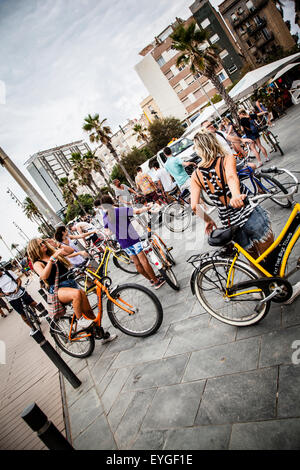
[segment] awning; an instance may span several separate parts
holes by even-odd
[[[273,81],[275,81],[291,69],[299,65],[300,63],[300,62],[296,62],[288,65],[281,70],[274,76]]]

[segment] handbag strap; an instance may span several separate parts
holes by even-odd
[[[223,193],[226,209],[228,209],[227,197],[226,193],[226,189],[224,177],[223,159],[221,156],[220,161],[220,176],[222,187]],[[229,227],[231,225],[229,216],[228,218],[228,223]]]
[[[55,264],[56,270],[55,280],[54,287],[54,293],[57,294],[59,283],[59,268],[57,263]]]

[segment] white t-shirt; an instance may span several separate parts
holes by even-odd
[[[175,188],[176,184],[176,182],[172,181],[170,174],[165,170],[165,169],[161,168],[157,170],[156,171],[156,176],[161,182],[165,191],[167,192],[170,191]]]
[[[81,255],[77,255],[67,259],[75,266],[78,266],[83,263],[86,259],[82,256]],[[66,246],[68,246],[74,249],[75,252],[78,252],[79,250],[77,246],[73,241],[74,240],[69,239],[69,245],[66,244]]]
[[[226,154],[232,155],[233,153],[233,151],[227,141],[223,132],[218,130],[218,133],[215,133],[215,135],[219,143],[223,148]]]
[[[0,278],[0,287],[3,293],[8,293],[14,291],[17,287],[17,282],[14,282],[11,278],[4,273],[2,271],[2,275]],[[25,290],[21,288],[19,288],[18,292],[14,294],[5,297],[8,301],[15,300],[19,298],[24,294]],[[12,277],[17,281],[18,277],[15,275],[13,271],[9,270],[8,271]]]
[[[115,187],[114,189],[117,198],[121,197],[121,198],[123,201],[120,201],[120,203],[126,205],[122,202],[124,201],[129,202],[131,202],[132,198],[129,188],[126,184],[122,184],[123,188],[124,189]]]
[[[88,232],[96,229],[95,228],[92,224],[91,224],[87,222],[79,222],[75,224],[75,227],[78,232],[80,228],[83,232]]]

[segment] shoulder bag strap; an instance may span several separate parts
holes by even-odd
[[[223,165],[224,165],[222,156],[221,158],[220,156],[220,176],[223,192],[226,209],[228,209],[228,205],[227,200],[226,190],[224,176],[224,169]],[[228,218],[228,222],[229,226],[231,225],[229,216]]]

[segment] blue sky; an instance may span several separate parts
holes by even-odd
[[[89,113],[99,112],[101,118],[106,118],[113,131],[128,118],[138,117],[141,113],[139,104],[148,94],[133,68],[142,58],[137,54],[177,16],[185,19],[192,15],[188,8],[194,0],[84,0],[0,0],[0,80],[6,84],[6,103],[2,105],[0,95],[0,145],[24,173],[29,178],[23,163],[35,152],[87,137],[82,131],[83,118]],[[30,222],[6,193],[7,185],[22,201],[26,196],[4,169],[0,169],[0,185],[3,190],[0,211],[0,233],[7,241],[23,244],[23,239],[18,236],[12,224],[13,219],[32,237],[36,232],[36,226]],[[0,242],[0,255],[6,256],[7,252]],[[221,1],[213,0],[212,4],[217,5]]]

